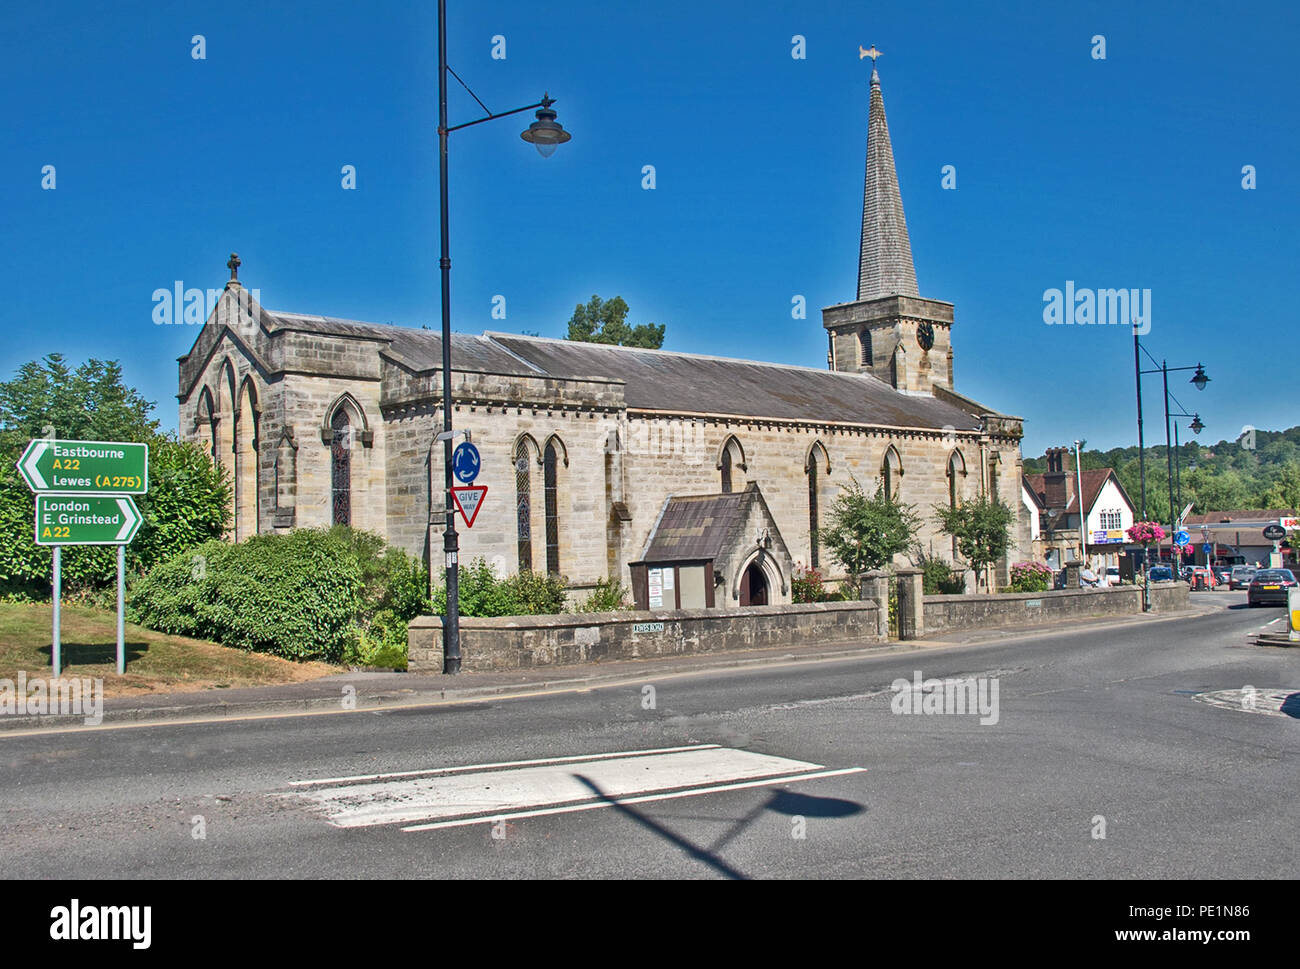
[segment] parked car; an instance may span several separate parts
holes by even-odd
[[[1211,590],[1216,586],[1217,582],[1214,572],[1210,568],[1202,566],[1194,566],[1191,571],[1188,581],[1192,589],[1207,590]]]
[[[1232,567],[1224,565],[1218,565],[1213,567],[1213,573],[1216,580],[1216,584],[1225,585],[1229,583]]]
[[[1152,566],[1148,572],[1148,579],[1150,582],[1173,581],[1173,574],[1172,569],[1168,566]]]
[[[1255,566],[1241,565],[1237,565],[1232,568],[1230,575],[1229,586],[1231,590],[1238,590],[1249,586],[1252,578],[1258,570]]]
[[[1185,582],[1190,580],[1191,573],[1193,566],[1189,565],[1184,565],[1180,567],[1179,578]]]
[[[1264,604],[1287,605],[1288,590],[1297,585],[1297,580],[1291,570],[1281,569],[1260,569],[1255,574],[1248,587],[1248,603],[1251,607]]]

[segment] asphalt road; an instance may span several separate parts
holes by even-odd
[[[1244,688],[1300,690],[1300,651],[1246,645],[1245,634],[1278,617],[1280,610],[1246,609],[1242,593],[1193,596],[1218,608],[1210,615],[1155,623],[1115,624],[975,645],[882,651],[848,659],[655,677],[644,684],[412,709],[0,736],[0,850],[6,877],[248,878],[683,877],[1125,878],[1294,877],[1300,782],[1300,720],[1264,710],[1206,703],[1195,694]],[[996,724],[975,714],[900,714],[893,680],[968,676],[998,693]],[[644,757],[581,760],[582,756],[717,745]],[[484,764],[548,760],[505,774]],[[408,772],[410,777],[342,781],[335,778]],[[452,818],[459,826],[403,830]],[[75,857],[75,872],[50,863]],[[587,800],[574,811],[574,784]]]

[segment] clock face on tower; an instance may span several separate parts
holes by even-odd
[[[934,330],[933,325],[927,322],[923,322],[918,326],[917,333],[917,340],[922,349],[927,351],[932,348],[934,341]]]

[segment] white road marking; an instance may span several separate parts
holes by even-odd
[[[866,772],[866,768],[855,767],[789,775],[785,777],[771,777],[758,780],[664,793],[612,799],[501,815],[480,816],[418,825],[405,826],[401,830],[405,832],[415,832],[487,823],[502,820],[510,820],[583,811],[620,805],[637,804],[728,791]]]
[[[758,784],[782,783],[826,770],[822,765],[712,745],[702,745],[670,752],[623,752],[617,755],[590,755],[576,760],[502,769],[500,765],[482,765],[488,769],[413,778],[383,780],[298,791],[294,794],[318,806],[334,826],[346,828],[471,818],[482,820],[547,808],[607,805],[607,798],[622,801],[641,795],[686,796],[696,790],[743,782]]]
[[[577,762],[582,761],[632,757],[653,754],[673,753],[690,750],[715,749],[721,745],[708,744],[646,750],[634,750],[609,753],[470,765],[431,769],[295,781],[290,782],[291,786],[312,786],[351,782],[373,781],[397,778],[457,773],[491,769]]]

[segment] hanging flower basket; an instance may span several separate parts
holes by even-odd
[[[1166,537],[1166,533],[1158,522],[1151,521],[1141,521],[1135,523],[1127,529],[1126,533],[1131,541],[1140,544],[1145,547],[1162,540]]]

